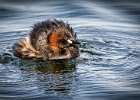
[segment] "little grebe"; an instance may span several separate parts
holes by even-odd
[[[78,47],[79,42],[77,38],[76,34],[73,30],[72,27],[70,27],[68,23],[64,23],[62,20],[58,20],[54,19],[55,20],[47,20],[40,22],[39,22],[36,24],[34,24],[33,28],[30,33],[29,36],[30,37],[26,37],[15,43],[13,47],[13,52],[14,56],[21,58],[39,59],[44,60],[52,60],[63,59],[67,59],[74,58],[79,56],[79,45]]]

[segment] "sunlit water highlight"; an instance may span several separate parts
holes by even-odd
[[[138,18],[140,13],[138,13],[139,5],[138,7],[139,2],[126,2],[125,0],[118,2],[113,2],[109,1],[103,2],[103,0],[98,1],[80,1],[76,0],[68,1],[29,1],[31,2],[25,0],[20,2],[16,1],[11,2],[7,0],[0,1],[0,71],[0,99],[5,100],[13,99],[14,100],[27,100],[32,99],[43,100],[50,99],[65,100],[67,99],[76,100],[139,100],[140,98],[140,37],[139,22]],[[77,33],[78,37],[82,43],[80,47],[80,57],[76,60],[66,61],[44,62],[31,61],[27,60],[23,60],[13,57],[11,51],[12,45],[18,40],[28,35],[32,25],[37,22],[47,19],[54,19],[52,18],[60,19],[68,21]]]

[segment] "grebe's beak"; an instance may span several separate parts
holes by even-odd
[[[73,41],[74,44],[82,44],[78,41]]]
[[[70,44],[80,44],[80,42],[78,41],[68,40],[66,41]]]

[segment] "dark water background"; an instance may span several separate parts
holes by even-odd
[[[77,0],[71,0],[67,1],[57,0],[48,1],[46,0],[42,1],[38,0],[21,0],[23,1],[15,0],[1,0],[0,3],[0,100],[67,100],[135,100],[140,100],[140,0],[87,0],[83,1]],[[54,19],[52,18],[61,19],[69,22],[76,32],[82,44],[81,44],[80,48],[81,54],[78,60],[69,61],[43,62],[34,62],[26,60],[23,60],[12,57],[11,52],[11,48],[14,43],[21,38],[28,35],[32,25],[37,22],[44,20],[49,18]]]

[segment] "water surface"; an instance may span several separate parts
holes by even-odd
[[[0,1],[0,99],[3,100],[30,100],[28,99],[37,100],[50,100],[54,99],[59,100],[68,100],[66,99],[75,100],[140,100],[140,26],[139,28],[140,22],[139,18],[140,14],[140,3],[136,0],[90,0],[80,1],[76,0],[66,1],[50,1],[30,0],[32,1],[24,0],[19,2],[18,0],[13,0],[12,2],[9,0]],[[31,26],[35,23],[47,19],[54,19],[52,18],[61,19],[67,22],[67,20],[77,33],[78,37],[81,42],[80,51],[80,57],[76,60],[66,61],[44,62],[31,61],[27,60],[23,60],[13,57],[11,53],[11,49],[13,44],[18,40],[28,35],[31,29]]]

